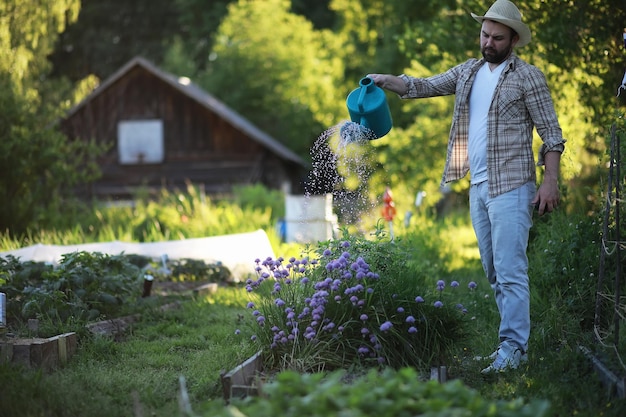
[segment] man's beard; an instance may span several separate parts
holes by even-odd
[[[503,62],[511,53],[511,46],[500,52],[493,48],[481,48],[481,52],[486,61],[490,63],[499,64]]]

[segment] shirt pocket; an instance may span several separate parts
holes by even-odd
[[[497,107],[499,116],[504,120],[518,120],[526,113],[525,104],[523,98],[523,94],[521,90],[517,88],[507,88],[500,91],[497,100]]]

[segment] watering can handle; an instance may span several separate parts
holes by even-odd
[[[364,112],[364,105],[365,95],[372,90],[373,87],[375,87],[374,81],[370,77],[365,77],[360,80],[359,84],[361,85],[359,97],[357,103],[360,114]]]
[[[367,87],[363,86],[361,86],[359,97],[357,103],[360,114],[364,112],[364,103],[365,95],[367,92]]]

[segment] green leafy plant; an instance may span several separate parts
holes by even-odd
[[[507,401],[492,401],[483,399],[478,392],[465,386],[458,380],[442,384],[435,381],[421,381],[415,369],[409,368],[394,370],[388,368],[381,372],[371,370],[359,377],[348,382],[346,371],[338,371],[328,374],[301,374],[291,371],[286,371],[279,374],[275,380],[263,386],[264,397],[236,400],[227,408],[217,406],[213,416],[261,416],[280,415],[284,417],[346,415],[357,417],[373,416],[378,417],[429,416],[445,417],[461,416],[485,417],[490,416],[527,417],[539,417],[548,415],[549,405],[548,401],[534,400],[527,402],[520,398]]]
[[[21,265],[14,257],[2,261],[2,274],[6,283],[0,285],[0,291],[6,292],[9,299],[7,311],[12,319],[18,321],[25,321],[30,318],[38,318],[51,320],[60,323],[71,321],[80,323],[119,313],[121,306],[139,295],[140,283],[143,279],[143,274],[139,268],[131,263],[123,255],[111,256],[98,253],[77,252],[64,255],[56,269],[49,265],[30,263]]]

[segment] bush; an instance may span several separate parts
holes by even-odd
[[[302,259],[273,259],[257,260],[258,280],[248,280],[247,289],[253,298],[247,306],[253,311],[252,336],[263,350],[266,366],[270,369],[295,369],[300,371],[325,370],[354,367],[389,366],[396,368],[411,366],[426,369],[449,359],[452,350],[464,337],[465,308],[454,301],[459,284],[455,280],[448,285],[444,281],[423,273],[407,248],[400,241],[393,243],[380,238],[376,241],[344,236],[344,240],[323,242]]]

